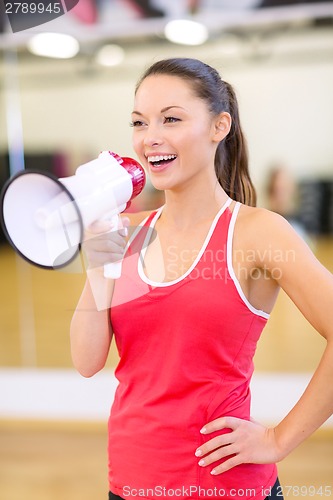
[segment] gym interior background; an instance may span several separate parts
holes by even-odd
[[[218,68],[225,79],[234,85],[239,99],[241,116],[249,147],[251,173],[258,192],[259,204],[283,213],[300,232],[322,263],[333,272],[333,2],[230,0],[129,1],[119,0],[81,0],[72,11],[43,25],[13,33],[3,11],[0,24],[0,186],[20,168],[37,168],[61,176],[73,175],[78,166],[97,157],[100,151],[112,150],[123,156],[133,156],[129,124],[135,82],[145,68],[157,59],[174,56],[198,57]],[[1,232],[0,255],[0,388],[0,500],[40,499],[85,500],[106,498],[106,422],[115,387],[113,372],[118,358],[114,346],[106,369],[91,379],[84,379],[72,369],[69,348],[69,324],[85,278],[81,256],[63,270],[48,271],[30,265],[15,254]],[[287,296],[282,292],[258,347],[253,385],[253,413],[255,418],[269,424],[279,421],[300,395],[317,364],[324,347],[324,341],[303,318]],[[280,479],[290,497],[320,498],[333,496],[333,420],[329,422],[280,465]],[[78,42],[78,52],[69,58],[35,55],[29,47],[32,35],[49,31],[73,35]],[[189,32],[181,43],[170,42],[164,30],[167,23],[177,18],[202,22],[208,31],[207,41],[191,42]],[[133,204],[132,209],[155,208],[164,202],[149,184]]]

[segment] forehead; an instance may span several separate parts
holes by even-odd
[[[184,105],[196,101],[196,105],[203,100],[196,96],[193,87],[190,82],[178,76],[164,75],[151,75],[143,80],[143,81],[139,87],[135,96],[135,109],[141,106],[145,107],[153,105],[157,105],[161,108],[172,105]]]

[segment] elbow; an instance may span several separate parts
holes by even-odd
[[[71,357],[73,366],[80,375],[86,378],[91,378],[99,372],[104,368],[107,361],[107,357],[108,351],[104,350],[101,352],[85,352],[89,350],[79,348],[75,348],[72,344],[71,351]]]
[[[74,363],[74,367],[81,376],[85,378],[91,378],[103,369],[105,365],[105,363],[101,364],[87,365],[81,365],[78,363]]]
[[[82,377],[87,378],[91,378],[100,370],[89,370],[83,369],[81,370],[77,369],[77,370]]]

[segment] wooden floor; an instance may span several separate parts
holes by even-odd
[[[68,424],[37,422],[10,422],[0,419],[0,500],[107,500],[107,488],[106,428],[98,424]],[[70,320],[84,282],[84,275],[79,261],[72,268],[61,271],[46,271],[30,266],[16,257],[6,244],[0,247],[0,274],[1,278],[0,295],[0,367],[71,367],[68,333]],[[288,298],[282,293],[262,337],[255,359],[256,369],[263,372],[307,372],[313,370],[317,364],[324,346],[323,340],[303,318]],[[279,467],[281,483],[285,488],[285,500],[292,498],[322,499],[333,498],[333,430],[321,430],[289,456]],[[319,241],[316,248],[317,257],[333,272],[333,239]],[[115,366],[117,356],[113,348],[109,364]],[[310,486],[317,488],[323,487],[323,494],[314,494]],[[330,494],[325,494],[325,487],[331,487]]]

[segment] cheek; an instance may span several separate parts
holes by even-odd
[[[182,143],[187,152],[193,155],[197,155],[199,151],[203,153],[207,148],[210,149],[211,143],[210,139],[209,132],[207,128],[199,125],[200,126],[194,127],[188,133],[183,135],[182,139]]]
[[[140,154],[140,151],[142,151],[142,142],[139,137],[138,134],[134,133],[132,137],[132,144],[134,151],[138,154]]]
[[[187,127],[186,134],[189,139],[191,137],[193,141],[198,141],[205,142],[209,141],[209,140],[211,133],[211,128],[210,124],[207,123],[207,120],[202,119],[198,118],[195,123],[192,122],[190,127]]]

